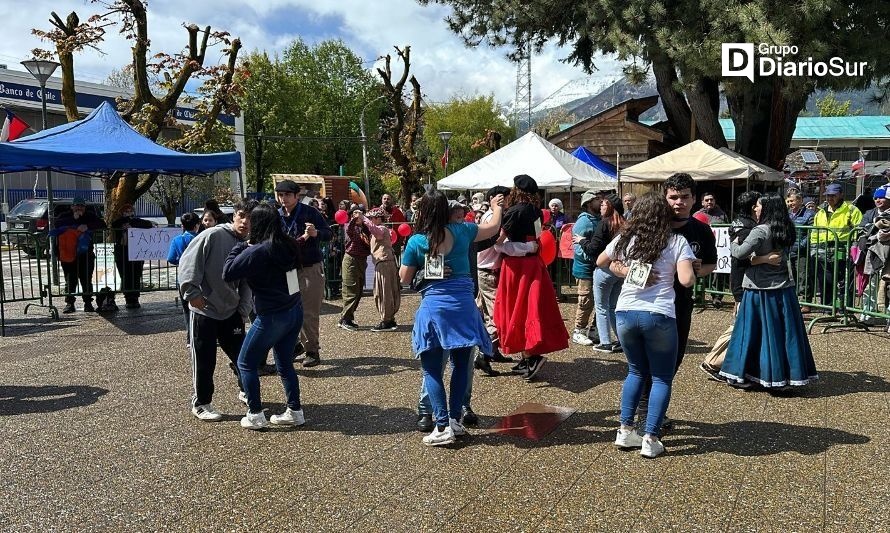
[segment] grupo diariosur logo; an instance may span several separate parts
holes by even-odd
[[[837,77],[857,77],[865,75],[867,62],[849,62],[840,57],[833,57],[826,61],[814,61],[812,57],[797,58],[799,51],[797,46],[789,45],[770,45],[762,42],[755,47],[754,43],[722,43],[721,55],[722,77],[745,77],[754,82],[755,70],[758,76],[803,77],[822,77],[826,76]]]

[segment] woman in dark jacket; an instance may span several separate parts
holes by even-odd
[[[245,278],[252,291],[256,317],[245,337],[238,359],[238,367],[247,398],[248,413],[241,420],[241,427],[256,430],[267,427],[269,422],[276,425],[302,426],[305,422],[301,405],[298,379],[293,366],[293,354],[302,325],[303,315],[297,270],[300,264],[298,242],[284,234],[277,210],[268,204],[261,204],[252,211],[250,217],[250,236],[248,242],[239,243],[232,250],[223,269],[223,278],[227,282]],[[262,408],[258,370],[270,349],[273,350],[276,366],[284,388],[287,407],[282,415],[272,415],[268,422]]]

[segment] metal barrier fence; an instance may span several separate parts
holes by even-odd
[[[817,324],[826,323],[823,332],[836,327],[851,327],[863,329],[878,326],[883,328],[890,324],[890,282],[882,280],[880,272],[868,277],[857,271],[862,269],[852,262],[850,252],[868,229],[839,230],[809,226],[799,226],[797,242],[791,251],[790,267],[797,284],[799,300],[808,318],[810,332]],[[696,305],[701,307],[711,304],[722,305],[725,298],[732,302],[728,273],[713,273],[697,282],[694,293]],[[577,281],[572,274],[573,257],[561,251],[550,270],[560,302],[575,298]],[[563,236],[561,230],[557,235],[557,243],[562,242]],[[713,229],[729,227],[728,225],[713,225]]]

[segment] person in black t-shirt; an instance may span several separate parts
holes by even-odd
[[[666,198],[674,213],[674,218],[672,224],[673,232],[686,238],[697,259],[693,263],[693,268],[697,277],[709,276],[716,267],[717,259],[716,239],[709,225],[703,223],[690,216],[692,206],[696,203],[695,183],[688,173],[676,173],[669,177],[662,185]],[[686,351],[692,316],[694,287],[686,288],[675,279],[674,287],[675,293],[675,309],[678,332],[678,340],[676,368],[679,369]],[[639,409],[642,413],[646,413],[651,380],[646,385]],[[672,427],[672,422],[666,415],[661,426],[666,429]]]

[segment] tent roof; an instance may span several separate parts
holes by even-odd
[[[577,158],[593,167],[612,178],[617,179],[617,168],[613,165],[604,160],[588,149],[584,146],[580,146],[570,153]]]
[[[567,191],[571,188],[578,190],[598,187],[611,189],[617,187],[617,180],[589,165],[549,142],[533,132],[529,133],[487,156],[438,181],[437,187],[444,190],[486,190],[497,185],[512,187],[514,176],[521,174],[527,174],[534,178],[540,188],[551,191]]]
[[[620,178],[622,182],[664,181],[671,175],[678,172],[687,172],[697,181],[722,180],[741,180],[752,178],[764,181],[782,181],[782,174],[725,148],[719,149],[713,148],[699,139],[670,152],[637,164],[622,170]]]
[[[156,144],[136,131],[120,117],[110,104],[104,102],[83,119],[61,125],[9,143],[0,143],[0,172],[9,172],[31,170],[51,170],[78,173],[109,172],[113,171],[179,174],[209,174],[223,170],[241,168],[241,158],[239,152],[228,152],[212,154],[188,154],[175,151]]]

